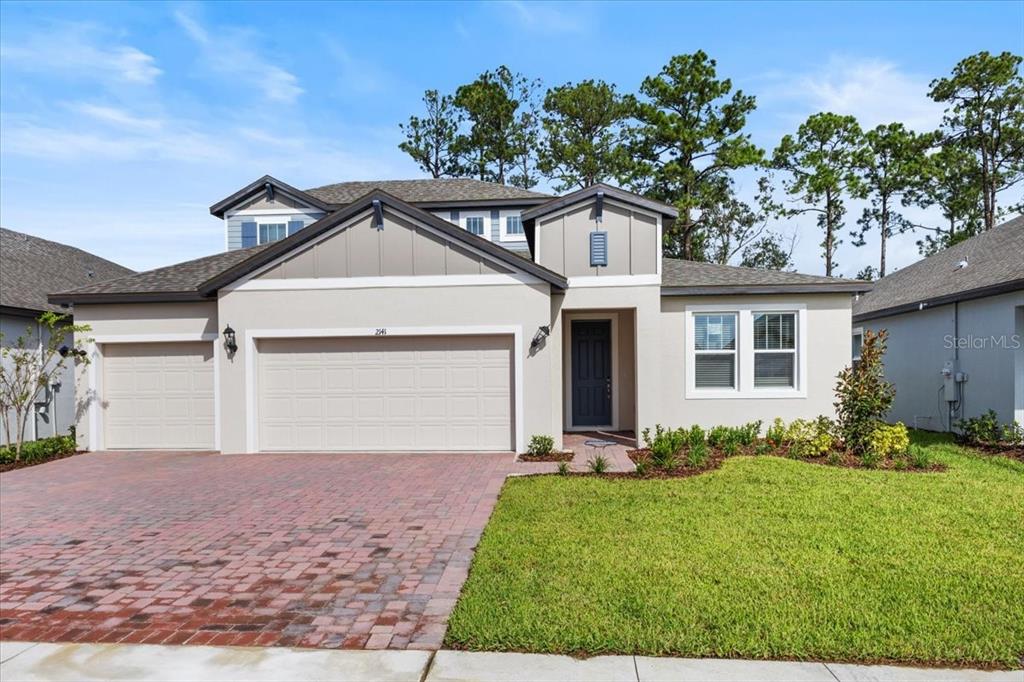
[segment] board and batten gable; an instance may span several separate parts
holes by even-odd
[[[303,228],[323,217],[326,213],[316,208],[308,205],[282,192],[276,192],[272,200],[263,194],[240,204],[225,213],[226,249],[230,251],[256,245],[243,243],[243,223],[253,223],[260,224],[301,222]]]
[[[367,214],[345,226],[340,230],[260,274],[259,280],[326,278],[509,274],[512,270],[445,240],[425,229],[414,225],[396,214],[386,210],[382,229],[374,226],[372,216]]]
[[[593,199],[573,206],[560,213],[537,219],[537,245],[535,257],[538,263],[568,277],[583,277],[655,275],[659,273],[660,252],[659,243],[659,219],[653,214],[622,205],[606,199],[604,203],[602,220],[598,223],[596,203]],[[606,232],[607,264],[600,266],[591,265],[591,234],[596,231]]]

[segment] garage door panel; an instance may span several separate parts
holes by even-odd
[[[102,398],[105,446],[112,449],[213,449],[215,440],[213,358],[212,342],[180,343],[108,344],[103,345],[103,361]]]
[[[258,343],[258,413],[261,449],[322,450],[511,450],[512,443],[511,337],[417,337],[361,338],[267,339]],[[293,432],[288,437],[277,423],[280,416],[295,424],[316,423],[316,443]],[[299,386],[313,384],[294,377],[313,371],[321,378],[323,389],[312,394]],[[308,401],[318,401],[321,410],[314,410]],[[293,375],[289,382],[280,377],[281,372]]]

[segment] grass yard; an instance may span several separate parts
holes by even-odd
[[[928,444],[947,472],[915,473],[844,469],[773,457],[744,457],[727,460],[720,470],[686,479],[642,480],[547,476],[509,480],[476,552],[471,573],[449,624],[446,644],[460,648],[584,654],[621,653],[631,654],[938,663],[1017,667],[1024,652],[1024,464],[959,448],[934,435],[918,433],[915,442]]]

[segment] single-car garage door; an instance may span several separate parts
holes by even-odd
[[[442,337],[375,337],[298,339],[264,339],[258,344],[258,412],[260,449],[304,451],[507,451],[513,448],[511,355],[512,337],[494,336],[446,336]]]
[[[209,342],[161,343],[105,344],[103,348],[103,412],[105,447],[112,449],[214,449],[214,403],[213,344]]]

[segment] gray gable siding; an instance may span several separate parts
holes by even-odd
[[[501,243],[500,211],[498,209],[491,209],[491,240],[496,243]]]
[[[321,218],[325,214],[313,211],[303,214],[284,214],[280,216],[234,214],[225,219],[227,237],[226,248],[230,251],[243,248],[242,241],[242,222],[255,222],[260,223],[281,222],[286,223],[296,221],[302,221],[305,227]]]

